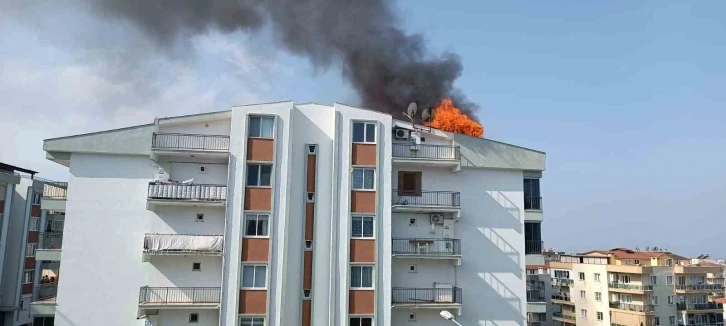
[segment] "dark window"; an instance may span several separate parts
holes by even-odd
[[[246,222],[246,227],[245,236],[268,236],[268,225],[269,215],[263,214],[249,214],[245,216]]]
[[[189,323],[198,323],[199,319],[199,315],[196,313],[191,313],[189,316]]]
[[[541,210],[541,200],[539,179],[524,179],[523,181],[524,203],[525,209]]]
[[[399,171],[398,176],[398,196],[421,196],[421,186],[422,172],[415,172]]]
[[[349,325],[352,326],[372,326],[372,318],[370,317],[352,317],[351,316]]]
[[[525,223],[525,240],[533,240],[540,241],[541,239],[541,224],[539,223]]]
[[[273,138],[273,133],[274,117],[251,117],[249,120],[249,137],[266,138]]]
[[[360,143],[375,143],[375,132],[376,128],[374,123],[355,122],[353,125],[353,142]]]
[[[268,164],[248,164],[247,175],[247,186],[270,186],[271,182],[272,165]]]
[[[193,263],[193,267],[192,270],[195,271],[200,271],[201,269],[201,263]]]

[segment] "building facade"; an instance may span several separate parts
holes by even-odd
[[[64,266],[53,305],[33,304],[54,314],[54,325],[177,325],[191,323],[206,325],[442,325],[441,310],[448,310],[464,325],[524,325],[527,311],[525,265],[530,264],[525,237],[528,211],[524,190],[531,178],[539,179],[544,169],[545,153],[498,142],[441,131],[393,119],[390,115],[340,104],[330,106],[283,102],[235,107],[227,111],[159,119],[148,125],[46,140],[43,146],[49,159],[69,168],[69,179],[63,200],[48,201],[47,216],[63,214],[62,247],[53,252]],[[46,279],[53,275],[47,268],[40,277]]]

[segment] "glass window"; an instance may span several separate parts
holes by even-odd
[[[671,325],[675,325],[676,323],[675,321],[676,317],[674,316],[669,316],[669,324]]]
[[[587,310],[583,309],[581,309],[581,317],[583,318],[587,318]]]
[[[658,297],[656,296],[652,296],[651,299],[651,304],[653,305],[657,305],[659,304]]]
[[[246,225],[245,236],[268,236],[269,220],[269,215],[265,214],[246,214],[245,217]]]
[[[356,238],[373,238],[373,216],[353,216],[352,218],[351,233],[351,237]]]
[[[37,246],[37,244],[35,243],[28,243],[26,249],[26,257],[35,257],[35,253]]]
[[[652,285],[656,285],[657,283],[657,276],[650,276],[650,284]]]
[[[585,299],[586,297],[586,291],[581,290],[580,293],[580,297],[581,299]]]
[[[596,301],[601,301],[602,295],[601,297],[602,293],[600,292],[595,292],[595,297]]]
[[[39,193],[35,193],[34,191],[32,198],[32,204],[35,205],[40,205],[41,199],[41,194]]]
[[[249,124],[249,137],[266,138],[273,138],[274,117],[250,117]]]
[[[240,320],[240,325],[243,326],[264,326],[264,317],[241,317]]]
[[[540,197],[540,186],[539,184],[540,180],[538,179],[524,179],[524,189],[523,189],[525,198],[526,197]]]
[[[601,321],[602,319],[603,321],[603,313],[601,312],[597,312],[597,320]]]
[[[670,294],[667,298],[669,306],[670,305],[674,304],[674,297],[671,295]]]
[[[372,326],[372,317],[351,317],[349,320],[349,326]]]
[[[667,285],[672,285],[673,283],[673,276],[667,276],[666,281],[667,279]]]
[[[594,281],[599,282],[600,282],[600,274],[598,273],[594,273]]]
[[[355,122],[353,124],[353,142],[358,143],[376,143],[376,128],[375,123]]]
[[[357,265],[353,265],[351,268],[351,288],[373,288],[373,266]]]
[[[656,316],[655,319],[655,325],[658,326],[660,325],[660,321],[658,316]]]
[[[581,280],[585,280],[585,273],[583,272],[579,272],[579,279]]]
[[[40,220],[39,218],[34,218],[32,216],[29,220],[29,230],[32,231],[37,231],[39,230]]]
[[[358,190],[375,190],[375,184],[374,180],[375,174],[375,169],[359,168],[354,168],[352,175],[352,188]]]
[[[23,275],[23,283],[27,284],[28,283],[33,283],[34,279],[34,271],[32,270],[28,271],[25,271]]]
[[[243,265],[242,288],[266,288],[266,265]]]
[[[247,164],[247,186],[270,186],[271,182],[272,164]]]

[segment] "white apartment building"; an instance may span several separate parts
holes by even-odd
[[[438,315],[443,309],[452,313],[461,325],[524,326],[527,312],[525,265],[530,263],[525,247],[525,200],[525,184],[540,178],[545,166],[545,153],[495,141],[446,132],[392,119],[390,115],[340,104],[328,105],[283,102],[232,107],[226,111],[157,119],[148,125],[45,140],[47,158],[69,168],[62,242],[59,259],[63,266],[54,304],[33,303],[53,315],[55,325],[285,325],[386,325],[441,325],[448,322]],[[48,212],[61,210],[49,201]]]

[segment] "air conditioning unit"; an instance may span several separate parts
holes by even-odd
[[[401,140],[406,140],[410,138],[410,130],[400,128],[396,128],[398,129],[395,129],[395,138]]]
[[[431,224],[443,224],[444,220],[444,215],[442,214],[431,214],[430,217]]]

